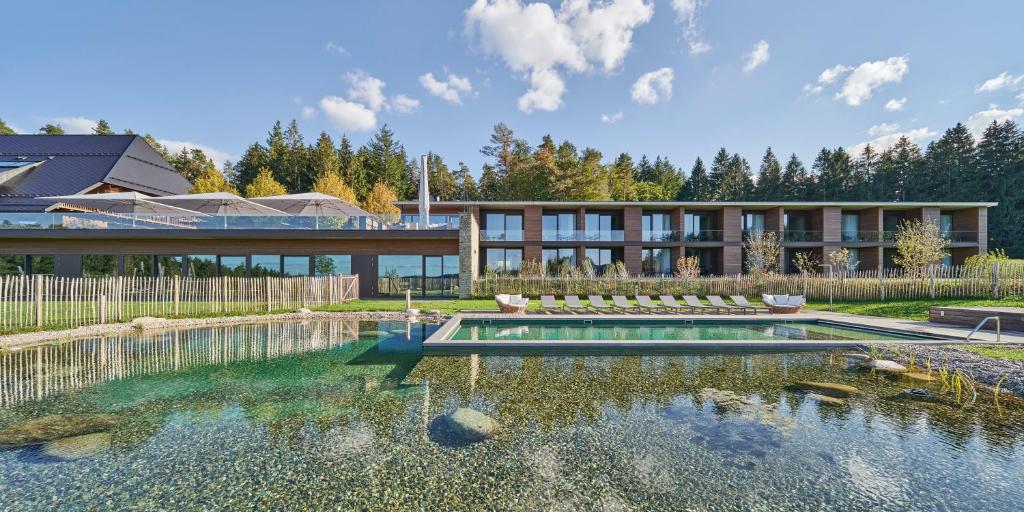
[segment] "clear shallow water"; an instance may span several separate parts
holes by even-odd
[[[464,319],[449,339],[458,341],[577,340],[814,340],[896,340],[922,339],[914,336],[811,322],[697,322],[689,325],[677,320],[594,320],[592,324],[584,324],[584,320],[496,320],[485,323],[481,320]]]
[[[985,394],[973,406],[959,407],[935,385],[899,381],[853,370],[839,353],[599,355],[472,355],[420,357],[417,344],[436,327],[398,323],[312,322],[192,330],[139,338],[113,338],[28,350],[0,357],[0,429],[58,413],[106,413],[116,417],[109,451],[66,463],[46,456],[40,447],[0,450],[0,509],[335,509],[798,510],[1017,510],[1024,497],[1024,414],[1018,401],[995,406]],[[496,438],[473,444],[462,443],[446,429],[440,415],[468,406],[490,415],[503,425]],[[789,386],[800,379],[852,384],[864,391],[842,407],[823,406]],[[939,402],[923,403],[899,398],[900,391],[913,386],[931,388]]]

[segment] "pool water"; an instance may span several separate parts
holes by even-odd
[[[0,438],[32,420],[63,414],[106,415],[113,423],[99,435],[106,441],[78,459],[43,445],[0,449],[0,510],[179,509],[548,510],[1017,510],[1024,499],[1024,409],[1020,402],[982,392],[973,404],[960,403],[938,383],[901,380],[856,370],[841,352],[806,352],[775,354],[689,353],[614,355],[499,355],[487,353],[424,357],[418,347],[437,327],[423,324],[321,321],[195,329],[147,335],[100,338],[0,354]],[[473,408],[501,424],[494,437],[475,443],[457,436],[442,417],[460,407]],[[841,406],[826,405],[793,385],[802,379],[847,384],[861,389]],[[914,387],[928,391],[928,401],[906,398],[902,391]]]
[[[495,320],[464,319],[449,339],[455,341],[561,341],[672,340],[725,341],[748,340],[766,341],[823,340],[856,341],[879,340],[891,341],[921,339],[925,337],[901,333],[872,330],[813,321],[790,322],[768,321],[700,321],[684,323],[678,320],[593,320],[586,324],[584,320]]]

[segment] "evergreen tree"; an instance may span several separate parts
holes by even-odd
[[[707,171],[701,159],[698,157],[695,161],[690,173],[687,185],[684,190],[686,198],[692,201],[711,201],[713,197],[713,193]]]
[[[979,192],[976,183],[977,158],[975,154],[975,142],[967,127],[960,123],[949,129],[937,140],[928,145],[925,156],[927,173],[926,186],[922,194],[929,200],[953,201],[963,200],[965,191],[972,197],[976,197]]]
[[[856,180],[860,185],[854,195],[854,199],[864,201],[875,200],[878,195],[875,181],[877,173],[879,161],[879,155],[870,144],[866,144],[858,156],[854,164],[854,173]]]
[[[601,162],[602,156],[601,152],[592,148],[585,148],[576,171],[576,179],[572,180],[573,187],[564,200],[577,201],[606,201],[610,199],[608,187],[608,179],[606,171]]]
[[[309,155],[310,149],[306,146],[296,121],[293,119],[284,133],[285,152],[281,166],[273,173],[276,179],[289,191],[295,193],[309,190],[316,177],[309,163]]]
[[[754,191],[754,186],[750,167],[748,162],[738,154],[734,154],[729,160],[721,179],[716,196],[718,200],[727,201],[741,201],[748,200]]]
[[[321,132],[316,143],[309,151],[309,164],[311,168],[309,174],[315,178],[316,182],[326,176],[337,175],[340,180],[340,173],[342,168],[338,151],[335,149],[332,138],[325,132]]]
[[[1024,257],[1024,185],[1024,144],[1021,133],[1016,124],[1008,120],[1001,123],[993,122],[984,131],[976,149],[977,165],[977,189],[981,192],[976,199],[999,202],[998,206],[990,210],[988,217],[988,230],[991,246],[1005,249],[1011,257]]]
[[[173,157],[167,149],[161,144],[150,134],[145,134],[143,138],[163,159],[169,163],[171,163]],[[130,130],[126,130],[126,134],[131,134]]]
[[[398,199],[395,193],[386,183],[380,181],[376,183],[368,194],[362,205],[367,212],[396,219],[400,213],[400,209],[394,204]]]
[[[458,185],[455,177],[451,172],[440,156],[434,153],[428,153],[427,157],[428,161],[428,174],[430,191],[432,196],[437,198],[442,201],[450,201],[458,198]]]
[[[106,120],[100,119],[97,124],[92,130],[94,135],[114,135],[115,133]]]
[[[459,168],[456,172],[455,177],[457,189],[456,197],[454,199],[462,201],[476,201],[480,199],[480,193],[476,183],[467,165],[459,161]]]
[[[807,200],[809,196],[809,189],[812,182],[812,178],[808,174],[804,165],[794,152],[789,159],[783,173],[782,184],[783,195],[782,199],[788,201],[798,201]]]
[[[782,179],[782,172],[781,165],[774,153],[771,147],[768,147],[762,159],[755,190],[756,199],[760,201],[776,201],[781,200],[784,195]]]
[[[406,150],[395,138],[393,132],[384,124],[366,146],[367,151],[364,163],[367,183],[374,183],[374,189],[377,183],[381,183],[400,198],[411,198],[415,193],[415,189],[410,196],[411,183],[405,183],[407,160]]]
[[[354,205],[359,204],[356,195],[352,188],[345,184],[338,172],[328,172],[319,176],[310,191],[330,195],[336,197]]]
[[[210,169],[216,171],[216,166],[212,160],[208,158],[202,150],[197,148],[183,148],[180,152],[169,159],[168,160],[183,177],[191,183],[195,183],[198,178]]]
[[[499,200],[499,189],[501,185],[499,179],[497,172],[492,165],[484,164],[479,186],[480,196],[485,201],[492,201]]]
[[[682,195],[686,179],[679,169],[672,165],[668,159],[657,156],[653,168],[653,172],[652,181],[658,185],[663,191],[666,200],[672,200]]]
[[[227,192],[238,195],[238,190],[228,182],[222,174],[213,167],[208,167],[202,171],[201,175],[196,178],[189,192],[194,194],[201,193]]]
[[[640,160],[635,167],[634,176],[634,182],[645,182],[654,183],[654,167],[649,160],[646,155],[642,155]]]
[[[722,147],[715,156],[708,174],[709,188],[711,192],[711,198],[708,200],[721,200],[720,194],[722,187],[722,183],[729,168],[731,157],[725,147]]]
[[[609,192],[612,201],[632,201],[636,200],[636,193],[634,183],[634,168],[632,159],[628,153],[621,153],[612,166],[609,175]]]
[[[919,147],[905,136],[886,152],[891,154],[891,167],[888,172],[891,185],[893,185],[893,198],[898,201],[906,201],[913,191],[913,182],[923,175],[922,169],[924,164],[924,160]]]
[[[368,195],[371,188],[369,179],[366,169],[366,163],[370,158],[370,153],[369,149],[365,147],[361,147],[355,154],[353,158],[343,174],[343,178],[353,189],[356,193],[357,197],[364,198]]]
[[[834,163],[832,151],[827,148],[822,148],[812,164],[812,168],[814,183],[810,198],[816,201],[835,199],[838,187],[836,177],[832,167]]]
[[[236,188],[243,189],[256,178],[261,168],[269,168],[271,162],[269,151],[258,142],[250,145],[244,152],[239,160],[234,166],[234,174],[231,181]]]
[[[48,135],[65,135],[64,129],[60,125],[52,124],[47,123],[39,129],[40,133]]]
[[[1,119],[0,120],[0,135],[14,135],[17,133]]]
[[[252,198],[274,196],[287,194],[288,192],[285,187],[274,179],[270,169],[264,167],[258,173],[256,177],[245,189],[245,197]]]

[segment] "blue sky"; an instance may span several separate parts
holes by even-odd
[[[46,122],[61,122],[69,131],[84,130],[97,119],[107,119],[118,132],[126,127],[174,144],[200,145],[221,159],[240,154],[249,143],[264,139],[273,121],[296,118],[310,143],[321,129],[361,144],[386,122],[412,154],[437,151],[452,165],[465,160],[477,175],[484,158],[479,152],[496,122],[504,122],[535,145],[544,133],[601,150],[609,161],[620,152],[666,156],[687,170],[697,155],[709,160],[721,145],[746,156],[755,168],[766,145],[785,155],[795,152],[808,163],[822,145],[851,147],[872,140],[883,146],[904,133],[924,144],[960,120],[978,128],[993,120],[1024,118],[1024,59],[1019,40],[1024,2],[892,1],[829,2],[813,1],[641,0],[541,2],[471,0],[430,2],[15,2],[4,6],[7,22],[0,53],[9,77],[0,83],[0,117],[20,131],[33,132]]]

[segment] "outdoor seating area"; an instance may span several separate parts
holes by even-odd
[[[765,294],[762,298],[764,306],[755,305],[742,295],[729,295],[730,303],[718,295],[707,295],[703,300],[694,294],[681,296],[682,303],[673,295],[659,295],[656,300],[648,295],[635,295],[632,300],[625,295],[612,295],[610,303],[601,295],[588,295],[585,301],[577,295],[564,295],[560,304],[555,295],[540,295],[541,311],[545,313],[620,313],[633,314],[637,313],[742,314],[752,315],[757,313],[788,314],[798,313],[806,302],[805,297],[784,295],[775,296]],[[494,297],[503,313],[521,313],[525,311],[527,300],[519,295],[500,294]],[[522,310],[516,310],[506,305],[517,298],[524,304]]]

